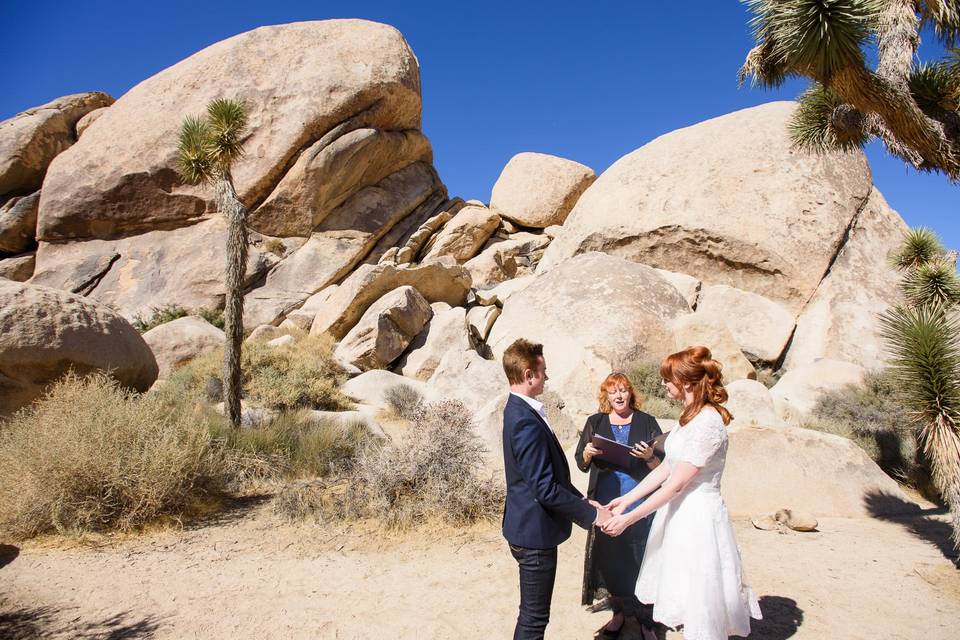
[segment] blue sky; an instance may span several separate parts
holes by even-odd
[[[99,89],[117,97],[140,81],[212,43],[264,24],[353,16],[392,24],[403,32],[421,62],[424,131],[434,145],[436,167],[453,195],[486,200],[503,165],[518,151],[538,151],[572,158],[601,172],[620,157],[668,131],[735,110],[777,99],[792,99],[806,86],[802,81],[792,81],[776,92],[737,88],[736,73],[752,43],[746,10],[737,0],[703,0],[681,3],[601,2],[420,2],[412,1],[214,2],[170,0],[160,3],[102,1],[25,3],[1,0],[3,23],[0,40],[0,68],[5,86],[0,95],[0,120],[64,94]],[[867,150],[877,186],[911,226],[932,226],[950,247],[960,247],[959,190],[940,175],[919,174],[888,156],[876,143]],[[924,45],[920,55],[939,52],[935,46]]]

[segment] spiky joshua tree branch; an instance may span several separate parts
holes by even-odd
[[[800,105],[789,128],[795,147],[815,152],[861,147],[873,138],[881,139],[890,153],[920,170],[942,172],[955,182],[960,181],[960,50],[952,49],[960,37],[960,0],[740,0],[750,8],[756,45],[748,54],[739,74],[741,84],[749,77],[753,86],[769,88],[781,85],[790,76],[804,76],[814,82],[799,99]],[[948,59],[914,64],[922,26],[930,25],[949,50]],[[875,41],[879,60],[875,68],[867,66],[865,48]]]
[[[223,376],[224,401],[227,416],[234,427],[239,427],[241,412],[241,352],[243,336],[243,289],[247,257],[247,233],[246,222],[247,210],[237,195],[232,181],[231,166],[243,153],[242,143],[247,123],[245,103],[237,100],[217,99],[208,104],[206,118],[188,117],[184,119],[179,138],[177,171],[184,181],[193,184],[214,184],[216,205],[228,221],[228,232],[226,246],[224,326],[226,335]]]

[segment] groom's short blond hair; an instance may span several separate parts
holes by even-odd
[[[524,381],[523,374],[526,369],[537,371],[538,360],[543,356],[543,345],[521,338],[514,341],[504,352],[502,362],[504,371],[510,384],[518,384]]]

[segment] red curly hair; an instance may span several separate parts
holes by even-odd
[[[664,381],[671,381],[681,389],[691,388],[694,398],[692,403],[685,407],[679,419],[679,424],[684,425],[697,415],[704,406],[710,405],[719,413],[725,424],[729,424],[733,417],[722,404],[727,401],[728,395],[723,385],[721,376],[722,364],[712,358],[711,350],[704,346],[693,346],[672,354],[663,359],[660,366],[660,374]]]

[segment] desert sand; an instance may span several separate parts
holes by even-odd
[[[56,538],[0,547],[0,638],[154,638],[158,640],[201,638],[353,638],[482,639],[511,637],[517,604],[516,568],[494,523],[460,530],[427,526],[412,532],[385,534],[371,522],[342,525],[317,523],[291,524],[273,514],[267,499],[250,499],[216,520],[183,528],[169,528],[132,536],[99,536],[78,540]],[[948,527],[942,513],[929,509],[919,515],[888,521],[873,519],[821,519],[819,533],[782,533],[754,529],[746,518],[735,522],[748,580],[759,596],[766,619],[756,623],[751,639],[956,639],[960,625],[960,575],[947,541]],[[607,612],[591,613],[578,605],[585,533],[578,530],[562,548],[548,639],[589,638],[606,621]],[[620,637],[635,637],[630,629]]]

